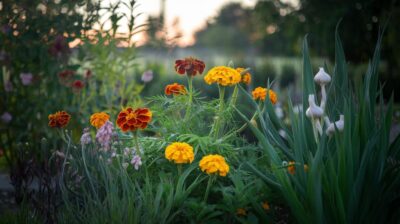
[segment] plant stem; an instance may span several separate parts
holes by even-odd
[[[240,84],[237,84],[236,86],[235,84],[234,90],[232,94],[232,98],[230,104],[230,106],[235,106],[238,96],[238,86]]]
[[[137,155],[141,157],[140,149],[138,139],[138,132],[137,130],[133,132],[134,136],[134,140],[136,152],[136,156]]]
[[[189,119],[191,111],[192,104],[193,100],[193,76],[189,75],[187,75],[188,80],[189,94],[189,99],[187,109],[186,108],[185,120]]]
[[[178,164],[177,166],[178,172],[178,178],[181,176],[182,172],[182,164]]]
[[[218,114],[217,113],[217,118],[215,122],[214,137],[217,138],[218,138],[220,129],[223,124],[222,120],[223,121],[222,117],[224,108],[224,103],[225,87],[221,86],[218,85],[220,98]]]
[[[216,176],[215,175],[211,175],[209,178],[207,185],[206,191],[204,197],[203,202],[205,202],[206,203],[208,198],[209,192],[212,184]]]

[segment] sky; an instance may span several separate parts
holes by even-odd
[[[244,6],[254,6],[258,0],[166,0],[165,11],[165,15],[167,32],[170,32],[172,25],[177,17],[179,20],[179,28],[182,33],[182,36],[179,40],[179,46],[186,46],[194,43],[193,35],[195,31],[200,29],[205,25],[207,20],[217,15],[222,6],[231,2],[240,2]],[[161,0],[137,0],[138,5],[135,12],[143,14],[137,18],[138,24],[144,23],[149,15],[159,15],[160,11]],[[143,36],[137,35],[134,39],[140,46],[140,42],[143,41]],[[109,2],[114,2],[117,0],[108,0],[103,2],[108,5]]]

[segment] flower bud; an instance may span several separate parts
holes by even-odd
[[[344,115],[340,115],[340,119],[339,120],[335,122],[330,124],[327,129],[326,132],[327,135],[333,135],[331,134],[335,133],[335,125],[336,127],[339,132],[343,131],[344,127]]]
[[[317,84],[322,85],[324,85],[328,84],[331,80],[331,78],[328,73],[325,72],[323,67],[320,67],[318,73],[315,75],[314,80]]]
[[[323,109],[316,105],[315,100],[315,96],[312,94],[310,94],[309,97],[308,102],[309,100],[309,107],[306,111],[306,116],[310,118],[318,118],[322,117],[323,113]]]

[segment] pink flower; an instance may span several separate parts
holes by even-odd
[[[145,83],[146,83],[150,82],[153,78],[153,71],[149,70],[145,71],[142,75],[141,80]]]
[[[135,155],[132,159],[130,163],[134,166],[135,170],[138,170],[139,168],[142,164],[141,157],[137,155]]]
[[[98,129],[96,136],[97,141],[101,144],[101,146],[108,150],[110,146],[111,140],[113,133],[113,128],[114,130],[113,124],[109,121],[107,121],[102,127]]]
[[[12,119],[12,115],[10,113],[6,112],[4,112],[1,116],[1,121],[2,119],[3,123],[9,123]]]
[[[89,128],[85,128],[83,131],[83,133],[80,140],[81,144],[81,145],[85,145],[90,144],[92,140],[90,135]]]
[[[33,75],[30,73],[21,73],[20,76],[21,81],[24,86],[30,85],[32,83],[33,79]]]

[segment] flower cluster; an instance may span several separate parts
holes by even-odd
[[[48,117],[49,121],[48,125],[53,128],[56,127],[62,128],[66,126],[69,122],[71,118],[71,117],[67,112],[63,111],[59,111],[53,114],[50,114]]]
[[[183,85],[176,83],[172,83],[174,84],[167,85],[165,88],[165,94],[168,95],[183,95],[187,94],[187,92],[184,85]]]
[[[98,129],[96,136],[97,141],[101,144],[101,146],[105,148],[106,149],[108,149],[110,145],[114,127],[112,123],[109,121],[107,121],[102,127]]]
[[[232,68],[224,66],[218,66],[213,68],[209,71],[208,72],[204,78],[205,82],[210,85],[214,83],[216,83],[222,86],[227,86],[234,85],[238,83],[242,80],[240,73],[236,70]]]
[[[178,74],[184,75],[185,73],[189,76],[194,76],[198,74],[202,74],[205,68],[205,63],[202,61],[192,57],[189,57],[182,60],[176,60],[175,63],[175,69]]]
[[[95,113],[91,115],[90,120],[91,125],[97,128],[97,129],[102,127],[109,119],[110,116],[107,113],[103,112],[98,112],[100,113]]]
[[[267,94],[269,94],[269,98],[272,104],[276,104],[277,100],[277,94],[272,90],[265,88],[261,87],[257,87],[252,91],[252,95],[254,100],[258,100],[265,101]]]
[[[225,158],[219,155],[215,154],[211,154],[211,155],[204,156],[200,161],[199,165],[201,170],[204,172],[206,172],[208,174],[218,174],[221,176],[226,176],[229,171],[229,165],[226,163]]]
[[[91,137],[89,130],[89,128],[85,128],[83,131],[83,133],[80,139],[81,145],[85,145],[90,144],[92,140]]]
[[[240,67],[239,67],[235,69],[237,70],[235,71],[238,71],[241,75],[241,82],[247,85],[249,85],[251,82],[251,76],[249,72],[246,71],[248,70]]]
[[[177,164],[192,163],[194,159],[193,147],[186,143],[182,142],[175,142],[167,146],[167,147],[165,151],[165,158]]]
[[[152,117],[152,112],[147,108],[139,108],[135,110],[134,110],[130,107],[128,107],[120,112],[118,115],[117,122],[116,122],[123,132],[132,131],[134,131],[138,129],[142,129],[146,128],[149,122],[151,121]]]

